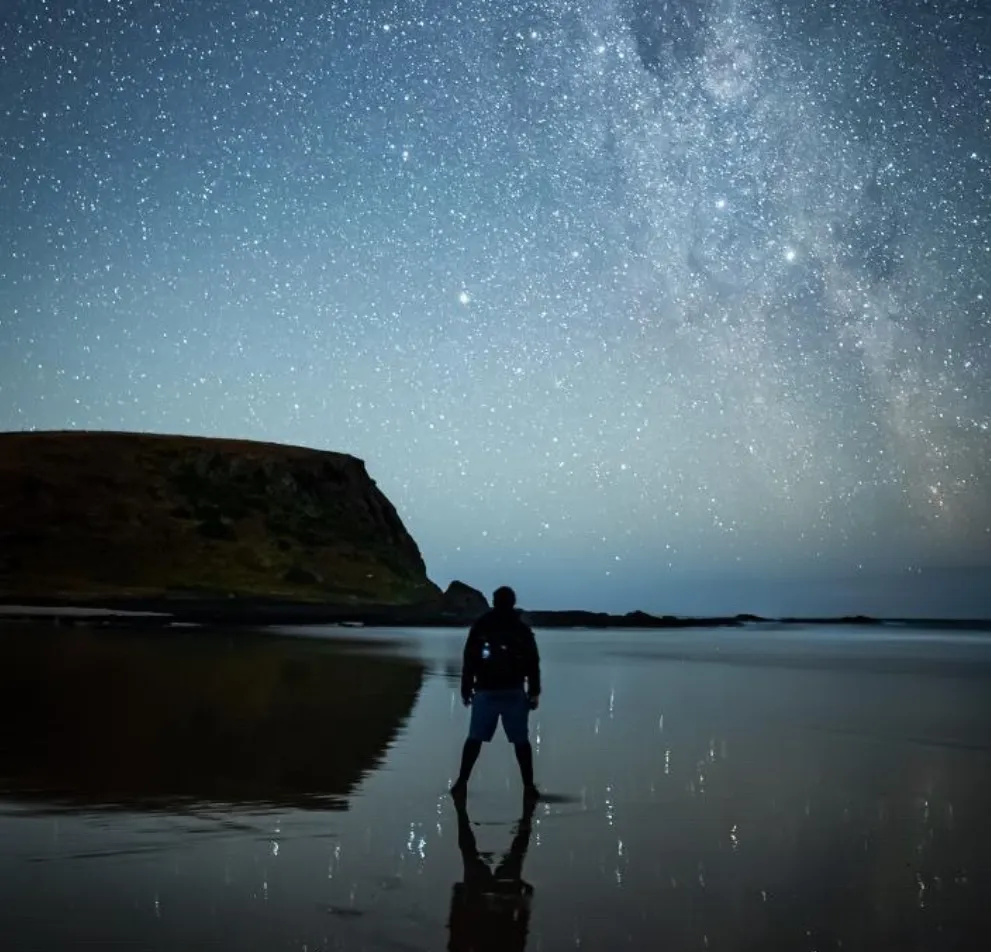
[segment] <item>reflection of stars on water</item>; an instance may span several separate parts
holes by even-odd
[[[785,249],[784,256],[785,260],[790,263],[794,262],[796,260],[797,254],[796,250],[790,247]]]
[[[466,290],[462,290],[459,294],[458,298],[460,303],[463,305],[468,305],[471,301],[471,296]]]

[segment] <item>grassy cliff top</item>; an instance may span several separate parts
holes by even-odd
[[[248,596],[357,605],[402,605],[434,600],[441,593],[428,579],[420,552],[392,505],[369,476],[362,461],[346,454],[244,440],[134,433],[70,431],[0,434],[0,596],[77,598],[81,601],[112,597]]]

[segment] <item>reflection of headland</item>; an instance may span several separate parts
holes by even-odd
[[[423,666],[410,658],[344,653],[325,643],[240,633],[235,637],[204,632],[155,634],[68,631],[58,632],[0,630],[0,795],[84,807],[135,807],[204,802],[338,807],[366,773],[375,768],[413,707],[423,679]]]
[[[531,899],[534,888],[522,879],[522,869],[531,837],[532,821],[536,801],[526,801],[511,844],[499,863],[493,869],[479,852],[465,801],[455,800],[458,818],[458,844],[463,863],[463,880],[453,886],[449,924],[449,951],[456,952],[489,949],[505,952],[524,952],[528,937]]]

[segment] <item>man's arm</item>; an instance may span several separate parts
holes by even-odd
[[[534,632],[529,626],[525,626],[526,631],[525,638],[528,658],[527,669],[527,692],[531,699],[537,698],[541,693],[540,659]]]
[[[474,688],[478,655],[477,642],[480,637],[476,623],[472,625],[466,640],[463,652],[463,661],[461,679],[461,695],[465,705],[470,701]]]

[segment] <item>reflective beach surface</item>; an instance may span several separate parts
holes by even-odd
[[[0,943],[5,952],[82,949],[381,950],[491,949],[937,950],[985,948],[991,912],[991,634],[870,627],[645,631],[538,631],[546,692],[532,722],[538,781],[548,797],[530,809],[523,803],[513,752],[500,734],[482,753],[464,810],[447,795],[468,721],[457,686],[463,630],[285,630],[282,634],[180,630],[147,633],[7,626],[0,629]]]

